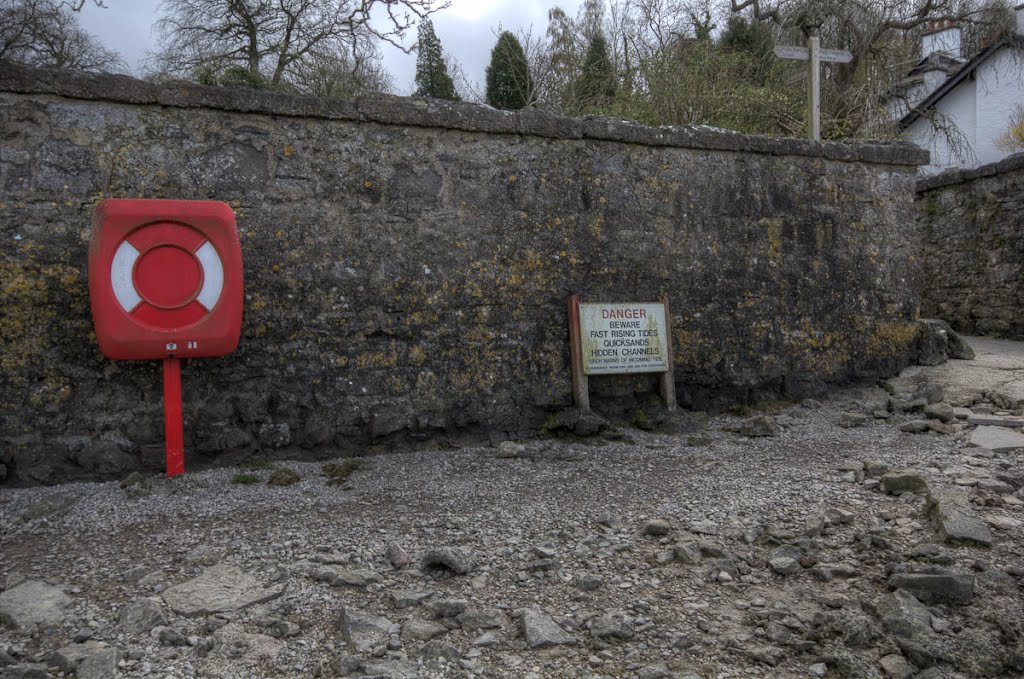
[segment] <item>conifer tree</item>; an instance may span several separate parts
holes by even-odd
[[[415,78],[416,88],[415,95],[458,101],[460,97],[456,91],[453,80],[449,74],[444,59],[440,41],[434,31],[432,23],[428,18],[420,23],[418,31],[417,66]]]
[[[582,103],[593,103],[614,97],[617,89],[616,75],[609,56],[606,41],[602,33],[598,32],[591,39],[576,89],[577,95]]]
[[[488,104],[498,109],[513,110],[524,108],[533,102],[535,91],[526,55],[520,42],[511,32],[505,31],[500,34],[496,44],[491,53],[491,59],[486,71],[486,99]]]

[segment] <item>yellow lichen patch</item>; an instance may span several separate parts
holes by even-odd
[[[397,342],[392,341],[386,350],[366,352],[360,353],[356,358],[356,367],[361,370],[372,368],[391,368],[396,367],[399,363],[400,347]]]
[[[876,355],[894,357],[904,353],[909,345],[915,340],[918,330],[916,323],[903,321],[876,322],[873,332],[868,337],[867,348],[869,353]]]
[[[42,359],[54,344],[56,338],[65,337],[71,330],[61,309],[86,307],[85,286],[78,269],[64,264],[40,264],[33,259],[34,248],[25,243],[20,249],[21,260],[0,263],[0,370],[12,381],[23,379],[11,374],[26,367],[36,359]],[[55,328],[53,324],[62,324],[61,329]]]
[[[72,395],[72,390],[70,384],[64,379],[59,377],[51,376],[43,380],[33,391],[29,399],[30,403],[37,406],[65,401]]]
[[[782,236],[783,220],[780,218],[762,218],[758,223],[766,230],[768,242],[768,250],[767,255],[771,261],[777,263],[781,256],[782,252]]]
[[[283,151],[283,155],[286,157],[291,157],[295,152],[294,146],[290,145],[285,145]]]
[[[401,395],[406,393],[409,391],[407,382],[399,375],[393,373],[388,375],[385,381],[386,386],[391,395]]]
[[[672,331],[673,344],[673,353],[676,361],[684,364],[697,365],[700,363],[699,349],[700,337],[698,331],[689,331],[681,329],[676,329]]]
[[[418,345],[415,345],[409,349],[409,364],[416,366],[422,366],[426,360],[426,353],[423,348]]]

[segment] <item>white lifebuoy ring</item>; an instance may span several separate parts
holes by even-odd
[[[144,301],[136,288],[133,277],[135,265],[142,253],[125,239],[115,252],[111,265],[110,278],[115,298],[126,313],[131,313]],[[209,312],[217,303],[223,290],[224,282],[224,273],[223,264],[218,253],[210,241],[206,240],[198,249],[191,253],[199,263],[202,270],[202,287],[194,299]]]

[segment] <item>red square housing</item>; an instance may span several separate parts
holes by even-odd
[[[237,347],[241,328],[243,297],[243,268],[239,236],[232,209],[223,202],[140,199],[109,199],[98,204],[90,243],[88,269],[91,312],[101,353],[112,359],[147,359],[207,357],[229,354]]]

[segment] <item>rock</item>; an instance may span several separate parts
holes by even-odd
[[[22,514],[20,518],[21,522],[26,522],[52,515],[62,512],[68,509],[77,502],[77,498],[69,494],[63,493],[58,493],[45,498],[29,506]]]
[[[523,635],[529,648],[536,649],[559,645],[575,644],[576,640],[573,636],[567,633],[552,620],[552,618],[538,608],[531,608],[523,611],[520,622]]]
[[[494,629],[502,627],[505,622],[505,615],[500,609],[494,608],[487,608],[476,610],[469,610],[457,615],[456,620],[464,631],[471,632],[486,629]]]
[[[889,586],[893,589],[904,589],[922,602],[929,605],[940,604],[964,605],[970,603],[974,597],[975,578],[971,575],[947,572],[937,573],[901,573],[892,575],[889,579]]]
[[[877,479],[881,477],[889,471],[889,467],[887,463],[876,460],[870,460],[864,462],[864,469],[865,473],[868,478]]]
[[[971,445],[987,449],[997,453],[1007,452],[1024,447],[1024,433],[1002,427],[990,426],[978,426],[972,433],[969,441]]]
[[[709,520],[695,520],[690,525],[690,531],[697,534],[710,535],[717,535],[719,531],[717,524],[713,521]]]
[[[439,640],[432,640],[423,645],[419,650],[418,655],[423,658],[428,659],[437,659],[442,658],[450,662],[456,662],[461,656],[460,651],[452,644]],[[422,676],[418,674],[417,677]]]
[[[427,621],[414,618],[403,622],[401,629],[401,637],[422,641],[428,641],[448,633],[448,628],[439,622],[433,621]]]
[[[916,387],[912,395],[912,400],[923,399],[928,404],[935,404],[944,400],[944,391],[940,385],[933,383],[922,383]]]
[[[435,593],[429,590],[404,590],[400,591],[394,591],[389,594],[393,605],[397,610],[414,606],[428,599]]]
[[[424,556],[421,563],[421,568],[425,570],[441,568],[446,568],[457,574],[466,574],[471,572],[476,568],[477,558],[470,550],[454,547],[443,547],[429,550]]]
[[[848,412],[840,412],[838,423],[841,428],[853,428],[863,426],[867,421],[867,417],[863,414]]]
[[[345,569],[335,569],[335,576],[331,582],[332,586],[343,586],[359,588],[365,587],[371,582],[377,582],[377,575],[369,571],[360,571]]]
[[[615,638],[621,640],[628,640],[633,638],[635,631],[632,625],[617,617],[609,615],[604,615],[591,620],[589,624],[591,636],[601,639]]]
[[[361,611],[348,607],[342,608],[341,621],[342,639],[349,644],[355,651],[364,653],[372,651],[375,647],[386,643],[393,623],[386,618]]]
[[[945,435],[952,435],[956,433],[956,430],[949,425],[943,423],[936,419],[927,420],[928,430],[936,432]]]
[[[13,664],[6,666],[0,667],[0,679],[51,679],[46,664]]]
[[[914,362],[919,365],[934,366],[944,363],[948,358],[948,339],[944,332],[930,326],[924,318],[918,321],[918,332],[916,344]]]
[[[40,581],[27,581],[0,593],[0,623],[21,631],[30,631],[37,626],[46,627],[59,625],[64,619],[73,600],[59,589]]]
[[[678,544],[673,547],[673,554],[675,560],[685,564],[698,564],[702,562],[703,558],[703,554],[698,542],[694,541],[689,541],[684,543]]]
[[[743,421],[739,425],[737,431],[741,434],[748,437],[769,437],[777,435],[780,429],[772,416],[760,415]]]
[[[771,570],[781,575],[790,575],[798,573],[802,570],[800,562],[792,558],[783,556],[778,556],[769,559],[768,563]]]
[[[828,666],[824,663],[816,663],[808,666],[808,674],[813,677],[820,678],[826,677],[828,672]]]
[[[501,458],[517,458],[523,456],[526,452],[526,446],[522,444],[510,441],[504,441],[499,444],[496,457]]]
[[[821,535],[825,528],[828,522],[826,516],[823,514],[818,514],[806,518],[804,525],[804,535],[808,537],[817,537]]]
[[[985,546],[991,546],[993,538],[988,526],[977,516],[971,507],[969,497],[958,490],[930,490],[927,509],[930,519],[944,542]]]
[[[118,670],[119,654],[117,650],[112,648],[100,648],[83,657],[77,666],[76,673],[77,679],[116,679],[120,676]]]
[[[901,432],[917,434],[927,432],[929,429],[929,425],[927,420],[912,420],[902,424],[899,428]]]
[[[884,493],[897,495],[905,492],[924,493],[929,489],[926,480],[920,473],[915,470],[909,469],[902,470],[894,470],[883,475],[880,481],[880,488]]]
[[[1014,417],[994,415],[977,415],[968,410],[966,415],[961,419],[966,419],[969,424],[977,426],[997,426],[1016,429],[1024,428],[1024,419],[1018,417]]]
[[[883,627],[887,632],[896,636],[911,638],[916,636],[931,633],[931,614],[926,606],[910,593],[904,590],[900,589],[889,594],[877,605],[876,610]]]
[[[435,601],[430,604],[430,609],[433,615],[437,618],[454,618],[466,611],[468,607],[468,601],[464,599],[460,599],[448,598]]]
[[[1003,531],[1013,530],[1021,527],[1022,523],[1021,521],[1012,517],[996,515],[994,516],[987,516],[985,520],[990,525],[998,530],[1005,530]]]
[[[274,599],[281,595],[283,587],[264,588],[250,575],[228,564],[221,564],[208,568],[198,577],[167,589],[161,596],[175,613],[191,617],[238,610]]]
[[[936,403],[930,404],[924,408],[924,413],[926,417],[937,419],[944,423],[953,421],[956,417],[952,406],[946,403]]]
[[[663,663],[659,663],[641,667],[637,673],[637,679],[671,679],[674,675],[669,669],[667,665]]]
[[[898,654],[890,654],[883,657],[879,660],[879,664],[886,679],[909,679],[914,676],[916,669],[902,656]]]
[[[270,423],[264,423],[258,428],[257,438],[262,445],[271,448],[282,448],[291,444],[291,437],[289,425],[285,423],[276,424]]]
[[[939,319],[920,319],[918,322],[919,330],[917,342],[918,360],[919,365],[937,365],[943,363],[947,357],[965,360],[975,359],[975,352],[969,344],[944,321]]]
[[[177,630],[172,627],[166,626],[158,626],[151,629],[151,635],[157,638],[161,644],[166,646],[183,647],[188,646],[188,641],[186,637]]]
[[[107,644],[95,641],[87,641],[87,642],[65,646],[51,653],[48,658],[48,662],[66,673],[73,673],[85,659],[102,651],[108,650]]]
[[[671,524],[666,519],[652,519],[645,524],[643,528],[643,533],[652,536],[661,536],[668,535],[671,530]]]
[[[900,399],[891,399],[889,405],[893,413],[902,413],[921,412],[928,403],[927,399],[920,398],[907,401]]]
[[[285,642],[273,638],[266,635],[246,633],[239,623],[230,623],[213,632],[217,642],[215,653],[225,658],[236,660],[244,659],[248,662],[254,662],[272,660],[282,653],[287,647]]]
[[[390,659],[386,660],[372,659],[357,665],[357,670],[362,678],[383,679],[420,679],[422,676],[420,667],[417,663],[405,660]]]
[[[224,549],[208,545],[198,545],[188,552],[183,558],[186,563],[195,565],[210,566],[215,565],[224,559],[226,552]]]
[[[126,634],[145,634],[155,627],[167,625],[168,621],[159,603],[153,599],[144,598],[134,601],[121,609],[119,620],[119,626]]]
[[[276,639],[287,638],[297,636],[302,632],[302,627],[298,624],[288,620],[278,620],[269,625],[269,635]]]
[[[404,550],[400,544],[395,541],[389,541],[385,550],[385,556],[395,569],[400,569],[412,562],[408,553]]]

